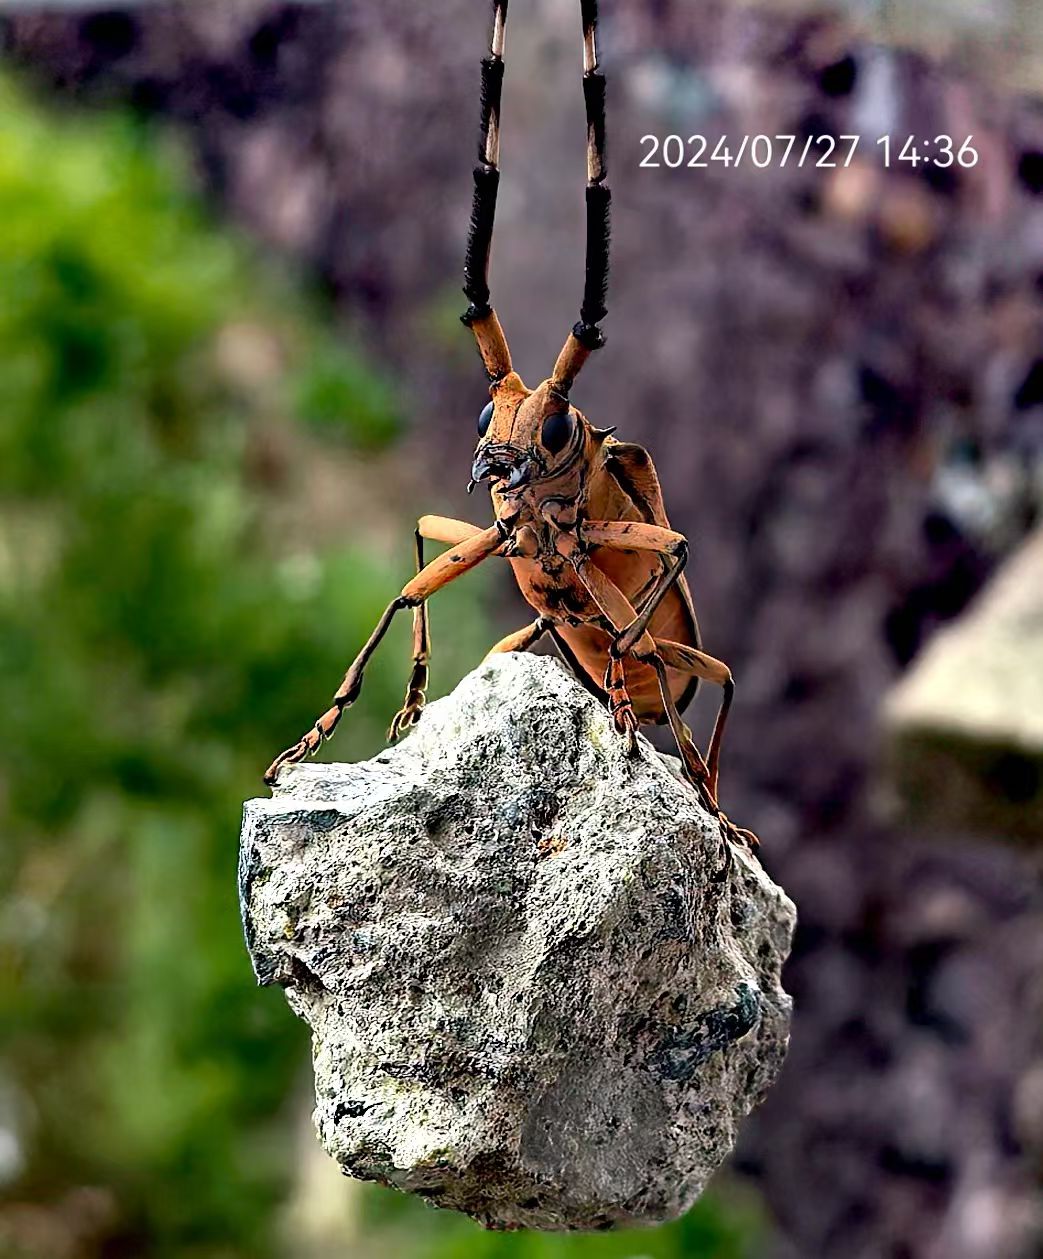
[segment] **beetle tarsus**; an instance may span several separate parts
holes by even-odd
[[[722,827],[723,834],[736,845],[747,848],[751,853],[756,854],[760,846],[759,837],[753,832],[744,828],[737,827],[722,811],[718,810],[717,815]]]
[[[314,727],[294,745],[279,755],[268,768],[264,775],[264,781],[269,786],[274,785],[281,769],[284,764],[298,763],[309,755],[315,755],[327,735],[323,733],[318,722]]]
[[[637,750],[636,734],[638,727],[638,721],[626,686],[623,662],[610,654],[603,685],[608,698],[608,708],[617,732],[625,738],[628,755],[634,755]]]
[[[413,669],[408,683],[402,708],[397,712],[388,729],[387,736],[389,742],[396,741],[418,722],[426,702],[426,691],[429,674],[426,660],[414,660]]]
[[[638,723],[628,698],[617,709],[611,709],[615,729],[624,738],[628,755],[634,756],[637,751],[637,737]]]
[[[391,743],[395,742],[411,729],[419,720],[423,705],[403,707],[394,717],[387,732],[387,741]]]

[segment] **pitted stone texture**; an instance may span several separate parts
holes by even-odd
[[[248,945],[260,983],[284,984],[291,1006],[313,1029],[318,1135],[346,1172],[413,1192],[498,1228],[583,1229],[665,1221],[687,1210],[734,1144],[737,1124],[772,1084],[785,1054],[791,1003],[779,983],[794,924],[794,907],[747,852],[728,843],[690,789],[642,738],[630,758],[602,707],[551,657],[504,655],[491,658],[427,711],[408,740],[361,765],[299,765],[284,770],[273,798],[247,802],[239,876]]]

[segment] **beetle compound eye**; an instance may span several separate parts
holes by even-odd
[[[541,443],[552,454],[559,453],[567,444],[572,436],[574,429],[574,421],[571,413],[566,411],[554,413],[546,417],[543,423],[541,437]]]
[[[484,437],[489,429],[493,415],[494,409],[494,405],[491,400],[483,409],[480,414],[477,421],[477,431],[479,437]]]

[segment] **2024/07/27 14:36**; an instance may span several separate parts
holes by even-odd
[[[662,137],[646,133],[640,141],[645,151],[638,165],[643,168],[706,169],[714,162],[727,169],[737,169],[744,165],[759,169],[777,166],[781,169],[791,164],[799,168],[806,166],[825,169],[850,166],[860,148],[870,148],[859,135],[809,135],[803,138],[793,134],[741,136],[730,143],[727,135],[719,136],[711,150],[711,140],[699,133],[684,138],[676,133]],[[918,138],[912,134],[903,138],[884,135],[875,141],[875,151],[886,168],[906,164],[914,169],[924,163],[944,168],[955,165],[969,169],[977,164],[980,156],[972,144],[973,136],[967,136],[961,143],[947,135]]]

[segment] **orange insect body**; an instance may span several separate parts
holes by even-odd
[[[504,333],[489,302],[488,269],[498,183],[499,121],[507,0],[493,0],[490,53],[482,62],[482,120],[472,213],[464,272],[470,307],[462,319],[473,333],[490,382],[491,399],[479,416],[471,486],[488,480],[496,523],[488,528],[436,516],[421,516],[416,529],[417,574],[390,604],[346,674],[332,704],[300,741],[276,758],[264,777],[273,783],[281,766],[315,752],[360,693],[366,666],[398,611],[413,609],[413,663],[403,706],[392,722],[388,737],[396,738],[417,721],[424,707],[431,647],[427,600],[438,590],[492,556],[505,558],[537,620],[494,645],[493,652],[526,650],[548,632],[579,679],[607,703],[617,729],[633,749],[638,723],[669,723],[688,779],[721,820],[716,797],[721,739],[734,688],[728,667],[702,651],[697,622],[683,571],[687,558],[687,540],[670,527],[653,461],[640,446],[615,440],[609,430],[595,428],[568,400],[572,386],[587,357],[604,343],[598,323],[606,313],[609,207],[604,150],[604,78],[597,65],[597,0],[580,0],[583,28],[584,94],[587,117],[587,268],[580,319],[569,335],[548,379],[530,391],[513,369]],[[702,679],[720,685],[723,697],[705,762],[680,715]],[[448,544],[451,549],[424,565],[424,539]],[[726,822],[726,833],[752,844],[755,838]]]

